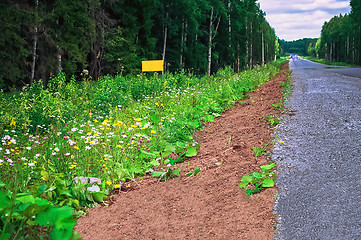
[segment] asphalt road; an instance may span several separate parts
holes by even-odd
[[[289,99],[287,106],[288,112],[281,118],[280,123],[277,127],[277,139],[272,159],[278,163],[278,177],[276,182],[279,192],[275,207],[275,214],[279,215],[275,239],[361,239],[361,69],[342,68],[323,65],[294,57],[290,62],[290,68],[293,72],[293,94]]]

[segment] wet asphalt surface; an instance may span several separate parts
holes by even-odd
[[[275,239],[361,239],[361,69],[336,68],[297,58],[290,61],[290,68],[293,72],[292,77],[294,86],[292,95],[286,105],[287,109],[276,129],[277,139],[272,157],[278,165],[278,177],[276,183],[279,189],[278,198],[276,202],[274,213],[279,215]]]

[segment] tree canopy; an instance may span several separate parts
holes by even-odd
[[[275,32],[265,19],[265,15],[256,0],[177,0],[173,1],[157,0],[42,0],[5,0],[0,3],[0,32],[0,47],[5,50],[0,52],[0,88],[6,90],[13,86],[18,87],[41,78],[45,83],[51,74],[56,74],[62,71],[71,76],[79,77],[85,69],[94,80],[105,74],[116,74],[139,73],[142,60],[164,59],[168,71],[188,70],[198,74],[210,74],[223,67],[230,66],[237,71],[273,60],[278,48]]]
[[[344,15],[339,15],[334,17],[327,22],[324,23],[321,33],[321,37],[319,38],[315,47],[315,52],[320,58],[324,58],[331,61],[340,61],[349,63],[357,65],[361,65],[361,0],[350,0],[351,9],[351,13]]]

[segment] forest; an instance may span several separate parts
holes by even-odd
[[[282,49],[282,53],[286,54],[287,53],[295,53],[302,56],[305,56],[309,54],[308,49],[310,45],[310,44],[314,46],[317,41],[317,38],[313,39],[314,38],[304,38],[302,39],[291,41],[280,40],[280,49]]]
[[[341,62],[345,62],[356,65],[361,65],[361,0],[350,0],[351,10],[350,14],[335,16],[323,25],[321,33],[321,36],[314,45],[310,45],[308,51],[310,55],[316,56],[319,58],[323,58],[330,61]]]
[[[178,0],[174,1],[156,0],[117,0],[23,0],[19,1],[5,0],[0,3],[0,32],[0,48],[7,50],[0,53],[0,88],[5,91],[14,90],[41,78],[45,86],[50,76],[55,76],[61,72],[80,81],[82,74],[89,74],[95,81],[104,75],[131,74],[139,74],[142,60],[164,60],[166,69],[172,72],[184,70],[197,74],[211,74],[222,68],[229,66],[236,72],[273,60],[278,51],[278,42],[274,30],[265,19],[265,15],[256,0],[237,1],[233,0]]]

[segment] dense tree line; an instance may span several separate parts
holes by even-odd
[[[350,0],[351,10],[350,14],[335,16],[329,21],[324,24],[322,28],[321,36],[315,45],[315,52],[318,57],[326,59],[332,61],[340,61],[358,65],[361,65],[361,0]]]
[[[294,53],[303,56],[309,55],[308,49],[310,45],[315,45],[317,38],[316,39],[310,38],[304,38],[302,39],[296,40],[294,41],[290,41],[280,40],[280,46],[284,54],[289,53]]]
[[[45,82],[51,74],[56,74],[63,70],[67,75],[79,78],[83,71],[88,73],[94,80],[105,74],[136,73],[140,71],[142,60],[163,59],[166,63],[167,70],[174,71],[184,69],[199,74],[209,74],[225,66],[231,66],[235,71],[273,60],[278,49],[278,44],[275,33],[266,20],[256,0],[178,0],[173,1],[159,0],[3,0],[0,4],[0,45],[2,50],[0,54],[0,88],[4,89],[41,79]]]

